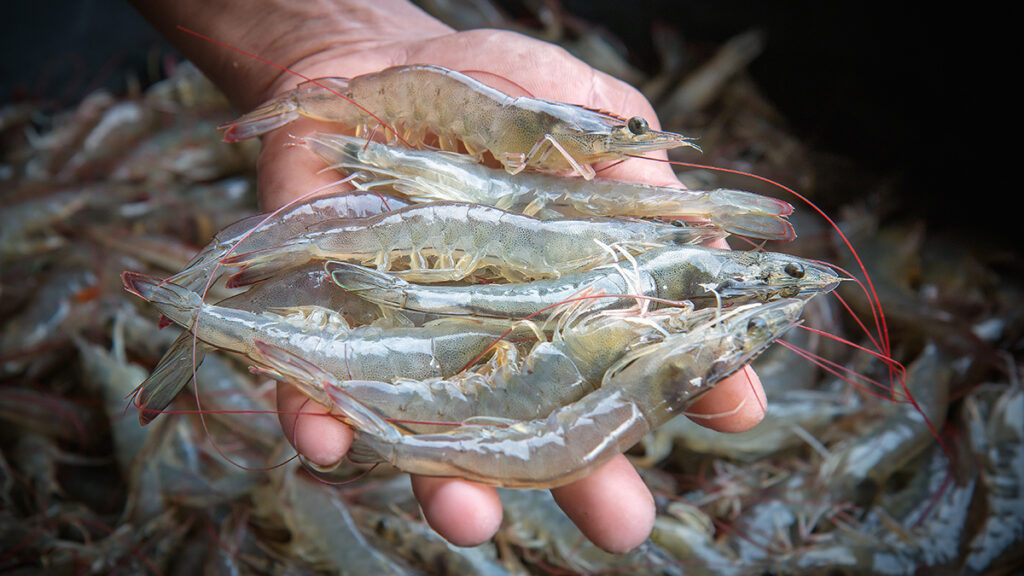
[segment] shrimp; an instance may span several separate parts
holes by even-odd
[[[558,217],[611,216],[684,218],[703,218],[732,234],[777,241],[791,241],[797,236],[786,218],[794,208],[787,202],[743,191],[722,189],[706,191],[688,190],[606,179],[597,179],[589,182],[542,173],[519,174],[513,177],[473,161],[465,155],[415,150],[366,141],[348,136],[318,132],[299,141],[333,168],[356,174],[365,189],[387,183],[414,202],[451,201],[479,203],[530,216],[542,217],[552,213]]]
[[[461,422],[473,419],[499,419],[529,420],[544,417],[564,405],[576,401],[599,387],[605,371],[631,348],[660,340],[669,334],[680,333],[711,320],[717,311],[710,309],[695,312],[687,308],[669,308],[650,313],[642,318],[633,315],[575,312],[553,336],[551,340],[538,343],[521,362],[507,356],[497,358],[485,366],[444,379],[414,380],[402,378],[390,383],[352,380],[344,382],[344,393],[360,403],[372,408],[386,418],[402,422],[405,429],[416,432],[438,429],[435,422]],[[270,367],[266,374],[284,383],[301,382],[311,373],[304,360],[269,343],[256,341],[263,364]],[[310,396],[321,399],[324,394],[317,392]]]
[[[436,135],[443,150],[455,150],[459,141],[478,161],[487,151],[512,175],[527,169],[554,172],[573,172],[590,181],[596,174],[591,164],[646,152],[695,145],[686,136],[652,130],[642,117],[626,120],[578,106],[530,97],[512,97],[458,72],[431,65],[394,67],[353,78],[323,78],[305,82],[269,101],[237,120],[223,125],[225,142],[234,142],[257,136],[285,125],[302,116],[339,123],[355,128],[357,136],[363,135],[380,123],[388,124],[388,138],[397,138],[414,145],[422,144],[428,131]]]
[[[556,304],[571,300],[586,291],[593,295],[635,295],[676,301],[689,300],[698,306],[763,301],[784,297],[806,297],[833,290],[841,280],[828,266],[781,253],[731,251],[697,246],[669,246],[637,255],[633,271],[611,266],[562,276],[556,279],[512,284],[487,284],[468,286],[433,286],[413,284],[392,275],[341,262],[328,262],[324,267],[338,285],[374,303],[422,313],[505,318],[546,318]],[[596,307],[604,308],[620,307],[633,300],[628,297],[601,297]]]
[[[383,329],[373,326],[352,329],[340,314],[315,306],[297,307],[278,309],[279,314],[268,312],[259,313],[205,304],[199,295],[178,285],[134,272],[124,272],[122,279],[127,290],[154,304],[172,321],[189,330],[200,340],[211,346],[251,357],[255,354],[254,340],[258,338],[272,342],[291,352],[305,355],[334,374],[349,379],[391,380],[400,376],[419,379],[452,376],[473,361],[510,327],[507,322],[486,322],[468,319],[446,319],[415,328],[399,328]],[[534,334],[529,326],[510,332],[514,339]]]
[[[507,420],[507,428],[468,424],[448,433],[406,435],[371,409],[341,394],[332,395],[332,410],[357,430],[357,437],[348,455],[355,462],[388,462],[407,473],[435,476],[456,476],[488,484],[519,488],[549,488],[563,485],[583,477],[640,440],[648,432],[677,415],[704,392],[757,356],[785,331],[796,324],[804,302],[800,300],[789,299],[740,307],[705,325],[629,353],[608,370],[599,389],[543,418],[529,421]],[[337,379],[315,365],[306,363],[311,375],[300,386],[345,389]]]
[[[280,270],[316,259],[343,260],[361,264],[373,263],[378,270],[391,270],[402,261],[409,269],[392,272],[406,279],[430,282],[461,280],[479,268],[490,267],[501,277],[512,280],[553,277],[609,262],[612,256],[607,246],[614,245],[636,253],[670,244],[695,244],[722,237],[724,233],[718,228],[707,226],[674,226],[669,224],[607,218],[539,220],[480,205],[463,203],[435,203],[413,206],[372,217],[324,221],[279,244],[226,258],[224,264],[243,268],[227,282],[230,287],[243,286],[269,278]]]
[[[514,490],[499,490],[506,522],[500,533],[513,543],[524,548],[530,556],[539,556],[547,564],[553,567],[549,572],[580,574],[620,574],[625,573],[670,576],[682,576],[690,573],[689,566],[683,566],[657,545],[650,541],[644,542],[638,548],[622,554],[614,554],[604,551],[588,540],[558,506],[550,492]]]

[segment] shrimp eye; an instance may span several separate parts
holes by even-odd
[[[671,219],[670,224],[675,227],[680,227],[680,228],[684,226],[683,222],[679,220],[672,220]]]
[[[645,119],[641,117],[632,117],[627,121],[627,126],[630,132],[635,135],[641,135],[647,133],[650,129]]]
[[[767,321],[760,317],[756,317],[751,319],[748,323],[747,328],[747,333],[759,333],[764,331],[768,329]]]
[[[784,271],[790,276],[794,278],[803,278],[805,274],[805,270],[803,266],[799,263],[791,262],[785,265]]]

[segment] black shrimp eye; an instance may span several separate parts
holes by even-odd
[[[790,276],[794,278],[803,278],[805,274],[805,268],[800,264],[795,262],[791,262],[785,265],[784,271]]]
[[[641,117],[633,117],[628,120],[627,125],[629,131],[635,135],[641,135],[647,133],[650,129],[645,119]]]
[[[763,331],[767,329],[768,325],[765,319],[758,317],[756,317],[751,319],[748,323],[747,328],[748,333],[755,333]]]
[[[670,224],[675,227],[684,227],[684,223],[680,220],[672,220],[671,219]]]

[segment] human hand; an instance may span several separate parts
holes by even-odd
[[[611,111],[623,117],[643,116],[655,130],[659,127],[652,107],[637,90],[584,64],[556,46],[510,32],[491,30],[476,30],[456,33],[406,3],[383,0],[372,5],[353,8],[341,18],[309,20],[308,27],[280,37],[272,46],[287,44],[283,61],[308,78],[332,76],[352,77],[403,64],[435,64],[464,72],[507,92],[526,91],[529,95]],[[642,543],[651,531],[655,515],[653,497],[626,457],[620,455],[586,478],[551,491],[565,512],[595,544],[611,552],[624,552]],[[429,524],[452,543],[466,547],[491,539],[501,523],[502,512],[496,489],[456,478],[412,477],[413,489]],[[337,131],[338,127],[302,119],[264,136],[258,171],[261,208],[270,211],[335,181],[337,177],[322,172],[322,161],[293,143],[293,138],[320,129]],[[342,461],[354,435],[348,427],[330,417],[295,416],[299,413],[323,412],[290,386],[282,385],[277,389],[282,428],[296,449],[317,466],[328,467]],[[718,384],[690,408],[690,413],[711,416],[697,421],[718,431],[735,432],[749,429],[764,417],[765,396],[756,375],[748,368]],[[253,91],[253,82],[235,82],[232,76],[240,66],[254,69],[262,64],[249,62],[218,67],[207,62],[206,70],[214,69],[214,78],[242,108],[247,109],[294,86],[303,79],[282,73]],[[670,186],[680,185],[667,163],[631,160],[599,172],[599,176]],[[282,60],[282,53],[269,49],[271,58]]]
[[[487,71],[495,77],[477,74],[478,79],[495,84],[502,76],[536,96],[613,111],[625,117],[642,116],[656,129],[655,114],[640,92],[583,64],[557,47],[508,32],[480,30],[440,35],[335,58],[323,58],[323,63],[300,71],[309,77],[358,75],[401,64],[429,63],[464,71]],[[591,540],[604,549],[621,553],[639,544],[649,535],[654,519],[653,499],[634,468],[620,455],[590,476],[572,484],[553,490],[556,500]],[[501,522],[501,507],[493,488],[458,479],[413,477],[413,486],[429,524],[456,545],[473,545],[491,538]],[[265,209],[272,209],[338,178],[332,174],[318,174],[323,162],[300,147],[288,146],[294,137],[316,130],[318,123],[304,119],[266,136],[259,169],[261,200]],[[306,398],[284,385],[278,391],[283,426],[299,452],[323,467],[341,461],[351,441],[352,431],[335,420],[326,418],[294,418]],[[721,383],[690,409],[692,413],[727,416],[699,421],[720,431],[741,431],[750,428],[763,417],[764,398],[757,377],[748,369]],[[600,174],[604,176],[670,186],[680,186],[672,171],[663,163],[631,160]],[[275,92],[292,87],[283,82]]]

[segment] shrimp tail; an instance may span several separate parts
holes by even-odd
[[[339,287],[347,291],[356,293],[364,299],[375,304],[401,308],[404,304],[402,295],[405,288],[411,285],[407,282],[397,277],[361,266],[344,262],[332,261],[325,264],[325,270]]]
[[[724,189],[717,189],[711,195],[716,205],[734,207],[743,212],[780,216],[787,216],[793,213],[793,207],[790,203],[774,198],[740,190]]]
[[[333,413],[357,430],[380,437],[397,439],[400,434],[397,428],[373,410],[356,400],[342,389],[343,384],[338,381],[336,377],[315,365],[273,344],[257,339],[254,344],[258,352],[256,359],[277,373],[275,377],[295,386],[314,401],[331,409]]]
[[[136,272],[127,271],[122,274],[122,280],[126,290],[154,304],[164,315],[183,327],[190,328],[203,304],[201,296],[179,285]]]
[[[285,125],[299,118],[300,114],[298,105],[293,92],[287,92],[235,120],[219,125],[218,129],[225,130],[223,137],[224,142],[232,143],[256,137]]]
[[[150,376],[139,385],[135,392],[135,402],[139,409],[139,421],[141,426],[147,425],[160,415],[163,411],[193,378],[193,368],[201,365],[209,348],[201,342],[196,342],[193,362],[193,338],[191,332],[183,332],[175,341],[159,362]]]
[[[270,278],[279,272],[305,263],[309,261],[308,244],[301,240],[291,240],[277,246],[256,250],[235,255],[224,260],[224,264],[230,266],[238,266],[242,269],[228,279],[226,286],[230,288],[244,287]]]
[[[793,241],[796,237],[796,233],[791,223],[783,217],[764,214],[748,213],[717,213],[712,216],[712,221],[730,233],[751,238],[756,238],[775,241]]]

